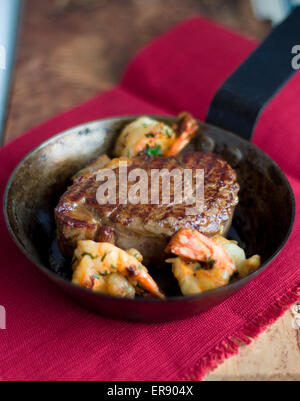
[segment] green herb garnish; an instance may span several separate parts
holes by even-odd
[[[148,138],[153,138],[154,136],[154,134],[152,133],[148,133],[144,135]]]
[[[101,262],[103,262],[108,254],[111,252],[109,251],[107,251],[107,253],[106,251],[101,259]]]
[[[160,145],[154,146],[156,147],[150,147],[148,144],[145,151],[145,153],[151,157],[157,156],[161,156],[162,154],[162,150]]]
[[[115,265],[111,264],[111,268],[115,270],[117,270],[117,267]]]
[[[87,256],[89,256],[92,260],[93,258],[93,260],[98,258],[100,256],[97,255],[95,256],[90,253],[86,252],[85,251],[82,255],[82,257]]]

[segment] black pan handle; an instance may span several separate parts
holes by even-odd
[[[300,7],[297,7],[283,23],[276,27],[273,31],[242,65],[241,65],[221,87],[217,92],[211,104],[206,121],[209,123],[235,133],[244,138],[250,140],[259,117],[262,112],[271,99],[275,96],[284,85],[298,70],[293,66],[292,61],[295,56],[291,51],[296,45],[300,45]]]

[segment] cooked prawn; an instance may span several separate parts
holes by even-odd
[[[236,270],[234,263],[222,246],[217,244],[209,238],[195,230],[185,228],[181,230],[173,236],[166,249],[166,253],[172,253],[179,256],[179,258],[171,259],[166,261],[173,264],[173,272],[179,283],[181,290],[184,295],[199,293],[226,285]]]
[[[165,251],[180,256],[166,261],[173,264],[173,272],[179,283],[181,290],[184,295],[193,294],[226,285],[232,277],[240,278],[244,277],[259,267],[261,262],[259,255],[254,255],[247,260],[243,249],[239,247],[237,242],[229,240],[221,236],[216,236],[209,238],[200,233],[195,230],[187,229],[183,229],[176,233],[172,238]]]
[[[121,133],[116,143],[114,153],[116,157],[134,157],[143,154],[147,154],[150,156],[176,156],[191,140],[198,130],[198,123],[190,114],[186,113],[179,114],[179,122],[172,127],[162,122],[160,122],[148,117],[142,117],[136,120],[125,127]]]
[[[196,134],[199,128],[197,121],[188,113],[182,113],[179,117],[179,123],[174,126],[174,129],[178,136],[169,149],[165,152],[164,156],[174,156],[178,155],[181,151],[192,139]]]
[[[114,154],[118,157],[122,156],[129,157],[134,157],[140,154],[145,153],[151,156],[162,156],[174,142],[176,138],[176,134],[171,127],[163,123],[148,117],[140,117],[140,118],[126,126],[121,133],[116,143]]]
[[[97,243],[93,241],[87,240],[85,241],[79,241],[76,249],[74,253],[73,264],[73,270],[74,272],[72,282],[78,285],[89,288],[95,291],[125,297],[133,297],[137,294],[146,296],[148,295],[163,298],[164,294],[160,290],[154,280],[150,276],[146,267],[141,264],[137,258],[140,257],[138,252],[136,253],[137,257],[133,256],[131,249],[130,254],[123,250],[109,243]]]

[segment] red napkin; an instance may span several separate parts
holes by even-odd
[[[267,270],[234,296],[207,312],[184,321],[162,324],[136,324],[108,320],[81,308],[66,296],[36,270],[19,251],[10,238],[1,212],[0,220],[1,226],[0,239],[1,259],[0,302],[7,310],[7,330],[0,330],[0,379],[37,380],[41,379],[96,380],[157,380],[200,379],[225,358],[237,352],[238,348],[237,341],[247,343],[276,319],[292,304],[300,298],[299,248],[300,222],[298,212],[294,231],[288,244],[278,258]],[[139,54],[131,64],[120,86],[32,130],[26,135],[9,144],[0,151],[0,186],[2,195],[9,175],[19,160],[32,148],[55,133],[77,124],[103,117],[125,114],[154,113],[167,113],[174,114],[186,109],[200,119],[204,119],[210,102],[218,87],[246,57],[254,49],[255,44],[199,18],[195,18],[181,25],[157,40]],[[297,74],[265,111],[259,122],[253,141],[275,159],[287,173],[295,192],[296,199],[300,200],[300,147],[298,135],[300,124],[299,102],[300,96],[300,74]]]

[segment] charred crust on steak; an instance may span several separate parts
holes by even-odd
[[[114,236],[115,236],[113,227],[104,225],[100,227],[97,238],[97,242],[107,242],[113,244],[115,244],[115,240]]]

